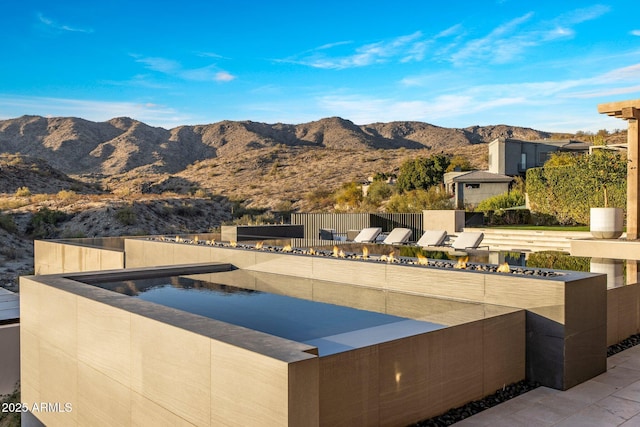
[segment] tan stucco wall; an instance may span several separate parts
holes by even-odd
[[[462,210],[423,210],[423,224],[424,230],[443,230],[450,234],[454,234],[463,230],[465,223],[465,212]]]
[[[124,268],[124,253],[120,251],[76,245],[62,243],[54,241],[36,240],[34,243],[34,268],[35,274],[54,274],[87,271],[93,271]]]

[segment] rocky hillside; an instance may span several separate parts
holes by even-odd
[[[403,148],[412,149],[451,150],[488,142],[500,136],[530,139],[549,137],[548,133],[526,128],[505,126],[476,127],[464,129],[443,128],[420,122],[377,123],[359,126],[347,120],[335,117],[298,125],[256,123],[249,121],[238,122],[228,121],[205,125],[183,126],[168,130],[150,126],[130,118],[118,118],[98,123],[76,118],[47,118],[36,116],[24,116],[19,118],[0,121],[0,152],[25,155],[45,159],[53,167],[66,174],[79,175],[115,175],[137,170],[141,172],[174,173],[182,171],[195,162],[215,158],[227,158],[270,147],[301,147],[356,151],[377,149],[392,150]]]
[[[88,187],[100,188],[122,195],[173,192],[180,194],[193,193],[198,190],[244,200],[252,207],[274,208],[284,204],[302,210],[314,207],[305,201],[305,194],[336,189],[346,181],[361,181],[377,172],[394,173],[408,157],[438,153],[465,154],[478,169],[486,166],[486,143],[500,136],[533,139],[549,137],[549,133],[523,128],[502,125],[461,129],[444,128],[421,122],[374,123],[360,126],[342,118],[334,117],[297,125],[226,121],[205,125],[183,126],[168,130],[150,126],[130,118],[118,118],[98,123],[76,118],[47,118],[36,116],[25,116],[0,122],[0,153],[45,160],[51,175],[55,169],[61,174],[44,181],[31,174],[32,184],[16,179],[3,181],[0,173],[0,193],[14,193],[18,187],[27,186],[33,192],[47,193],[76,187],[84,194]],[[71,177],[65,182],[64,174]]]

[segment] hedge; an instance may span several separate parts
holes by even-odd
[[[577,160],[575,165],[556,167],[547,167],[528,169],[526,177],[526,186],[530,207],[533,212],[554,216],[560,224],[589,224],[589,207],[605,207],[604,194],[607,193],[608,206],[626,208],[626,159],[622,155],[604,150],[596,154],[588,155]]]

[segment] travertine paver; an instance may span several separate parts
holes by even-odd
[[[608,358],[608,371],[567,391],[560,391],[541,387],[460,422],[455,425],[465,427],[498,426],[507,426],[602,427],[613,426],[640,427],[640,346],[636,346]]]

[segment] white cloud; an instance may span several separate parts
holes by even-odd
[[[222,72],[217,72],[215,75],[215,80],[221,82],[226,82],[234,80],[237,77],[225,71],[220,71]]]
[[[412,61],[419,61],[423,59],[426,46],[428,41],[424,40],[421,32],[417,31],[411,34],[400,36],[390,40],[376,42],[357,47],[354,52],[347,55],[337,56],[330,56],[328,51],[336,47],[351,44],[351,42],[339,42],[327,44],[282,61],[296,63],[316,68],[329,69],[343,69],[361,67],[379,63],[383,63],[395,58],[403,62]]]
[[[41,14],[37,14],[38,21],[50,30],[72,32],[87,33],[91,33],[94,31],[89,28],[85,28],[75,27],[59,23]]]
[[[387,98],[380,98],[359,94],[338,93],[317,98],[318,107],[324,114],[339,115],[360,124],[397,120],[412,120],[423,121],[442,126],[460,127],[476,124],[506,124],[533,127],[540,130],[574,132],[578,130],[594,130],[615,126],[597,114],[596,105],[614,99],[640,97],[640,88],[637,77],[640,73],[640,63],[577,79],[568,79],[556,81],[528,81],[499,84],[480,84],[470,81],[465,86],[460,82],[454,87],[445,72],[403,79],[402,83],[410,87],[410,95],[404,98],[400,95]]]
[[[136,63],[137,62],[144,64],[147,68],[151,70],[156,71],[167,74],[175,74],[179,72],[182,68],[180,64],[176,61],[170,60],[165,58],[155,57],[145,57],[136,59]]]
[[[462,66],[470,63],[483,62],[502,64],[513,61],[523,54],[526,50],[532,47],[562,39],[569,39],[575,36],[576,32],[573,27],[581,23],[598,18],[609,11],[609,7],[600,5],[574,10],[547,21],[533,21],[534,13],[530,12],[495,28],[485,36],[468,41],[459,49],[450,55],[448,59],[457,66]],[[443,51],[447,54],[454,49],[450,46]]]
[[[640,36],[640,29],[638,30],[633,30],[629,33],[632,35],[636,36]]]
[[[455,64],[459,65],[467,62],[470,60],[476,60],[480,59],[498,63],[505,62],[521,51],[525,46],[529,46],[532,42],[530,38],[514,35],[519,26],[528,21],[533,17],[533,13],[530,12],[493,29],[489,34],[484,37],[472,40],[468,42],[458,51],[451,55],[451,61]]]
[[[157,57],[140,57],[136,55],[132,55],[138,62],[144,64],[147,69],[188,81],[205,81],[230,82],[237,77],[226,71],[220,70],[216,65],[210,65],[205,67],[186,69],[179,62],[169,59]]]
[[[603,5],[595,5],[585,8],[577,9],[566,13],[559,16],[555,21],[565,23],[570,25],[573,24],[577,24],[595,19],[609,12],[611,7]]]

